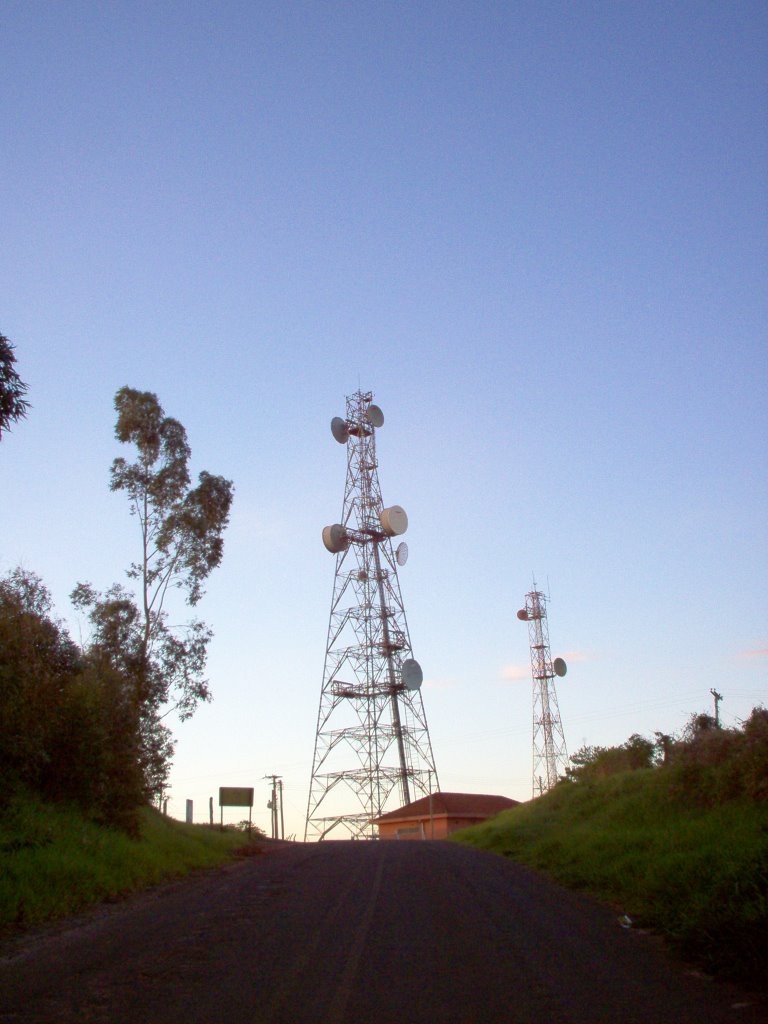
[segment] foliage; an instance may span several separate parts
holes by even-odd
[[[182,721],[190,717],[199,703],[210,700],[210,691],[204,675],[211,630],[197,619],[172,628],[165,605],[171,589],[181,590],[191,606],[202,598],[204,582],[221,561],[233,490],[231,482],[203,471],[196,486],[191,488],[188,466],[190,450],[183,425],[166,415],[154,394],[123,387],[115,396],[117,440],[135,447],[134,461],[116,457],[111,468],[111,490],[125,492],[140,529],[139,558],[128,567],[128,578],[138,581],[139,599],[118,584],[101,594],[88,583],[79,583],[70,596],[76,608],[87,615],[91,628],[89,652],[129,680],[140,724],[140,761],[148,795],[157,797],[166,785],[174,744],[163,719],[173,710]]]
[[[688,798],[703,803],[714,803],[740,796],[756,799],[768,799],[768,710],[759,707],[753,709],[749,718],[738,728],[720,728],[712,716],[706,713],[692,714],[679,738],[659,732],[655,733],[655,742],[634,733],[624,744],[614,747],[584,746],[571,757],[571,765],[566,771],[566,780],[573,782],[587,782],[632,770],[657,767],[669,772],[670,783],[686,793]]]
[[[67,680],[77,672],[77,651],[62,627],[50,617],[51,599],[38,576],[16,569],[0,581],[0,771],[5,779],[22,779],[36,786],[43,786],[49,774],[51,755],[50,744],[56,729],[56,718],[61,708],[60,695]]]
[[[258,825],[254,825],[249,819],[244,819],[231,826],[242,832],[244,832],[257,838],[266,838],[266,833]]]
[[[740,728],[726,729],[716,727],[713,719],[702,724],[701,719],[710,716],[694,716],[686,727],[683,740],[674,745],[670,753],[668,768],[673,784],[690,799],[700,804],[711,805],[742,797],[755,800],[768,800],[768,710],[757,706]]]
[[[101,594],[88,584],[78,584],[71,595],[75,607],[86,614],[92,631],[83,649],[73,643],[62,623],[53,617],[50,595],[38,576],[18,568],[0,580],[0,770],[4,784],[0,794],[0,810],[20,787],[49,800],[76,802],[93,820],[136,832],[140,804],[164,791],[173,751],[172,735],[162,719],[174,709],[182,720],[191,716],[198,702],[211,699],[204,672],[211,631],[199,620],[172,629],[164,605],[170,588],[180,588],[192,606],[202,598],[204,581],[220,562],[233,493],[230,481],[201,472],[197,486],[191,488],[187,466],[190,453],[183,426],[164,415],[155,395],[123,388],[116,394],[117,438],[136,447],[136,461],[114,460],[111,489],[126,491],[141,528],[140,558],[127,573],[140,584],[139,599],[119,584]],[[25,386],[14,372],[12,346],[0,335],[0,428],[26,413]]]
[[[135,828],[135,813],[145,794],[139,756],[139,720],[125,674],[87,651],[80,652],[60,622],[52,618],[50,597],[38,575],[17,568],[0,580],[0,770],[8,791],[23,785],[50,799],[75,801],[93,818],[129,829]]]
[[[131,565],[128,576],[139,581],[142,596],[146,649],[151,648],[168,589],[174,587],[184,590],[189,604],[196,605],[203,594],[203,584],[214,568],[220,564],[223,553],[223,533],[228,523],[233,491],[232,482],[205,472],[200,473],[198,485],[191,489],[188,467],[190,452],[184,428],[177,420],[167,417],[154,394],[125,387],[116,392],[115,405],[118,416],[115,431],[118,440],[135,446],[136,458],[132,463],[120,458],[114,459],[111,470],[111,489],[126,491],[132,515],[137,516],[141,534],[140,559]]]
[[[566,778],[572,781],[602,778],[621,772],[651,767],[657,759],[657,744],[638,734],[634,734],[623,744],[616,747],[584,746],[571,757],[572,766],[566,769]]]
[[[28,390],[28,386],[21,378],[15,368],[16,359],[13,346],[5,336],[0,333],[0,440],[4,431],[8,431],[12,423],[16,422],[26,416],[30,404],[24,397]]]

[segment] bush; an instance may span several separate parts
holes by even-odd
[[[598,779],[626,771],[651,767],[654,763],[656,755],[656,744],[638,734],[633,734],[623,745],[616,747],[583,747],[571,757],[572,767],[567,769],[566,776],[570,781]]]
[[[61,624],[51,617],[51,600],[39,577],[17,569],[0,582],[0,772],[5,782],[3,799],[8,799],[14,788],[26,788],[46,799],[75,802],[96,821],[118,826],[132,833],[137,829],[137,810],[146,797],[139,748],[139,719],[135,700],[124,675],[103,660],[78,651]]]
[[[625,772],[654,767],[670,774],[671,785],[676,792],[702,805],[710,805],[742,797],[755,800],[768,800],[768,710],[757,706],[740,728],[727,729],[719,727],[709,714],[697,714],[692,716],[679,739],[657,732],[655,742],[634,733],[623,745],[615,747],[584,746],[571,757],[571,765],[566,772],[566,779],[572,782],[590,782]]]
[[[673,746],[668,764],[677,789],[701,804],[709,805],[741,797],[756,800],[768,800],[768,711],[761,707],[753,709],[741,729],[721,729],[701,721],[705,716],[694,716],[685,731],[683,740]]]

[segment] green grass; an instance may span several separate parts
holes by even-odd
[[[0,814],[0,932],[7,932],[18,926],[37,924],[77,912],[101,901],[119,898],[143,888],[183,875],[193,870],[217,866],[232,858],[235,850],[248,843],[242,832],[184,824],[164,817],[147,807],[141,811],[139,837],[133,840],[121,831],[96,825],[71,806],[47,805],[32,797],[18,797]]]
[[[768,802],[742,798],[707,806],[690,798],[672,773],[651,769],[620,774],[598,781],[562,785],[544,796],[452,837],[458,841],[502,854],[543,871],[564,884],[604,898],[639,924],[660,932],[685,955],[696,959],[713,972],[754,984],[768,974]]]

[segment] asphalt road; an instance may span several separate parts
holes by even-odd
[[[495,856],[444,843],[328,843],[292,846],[164,887],[15,941],[0,950],[0,1023],[113,1024],[417,1024],[603,1024],[710,1024],[767,1021],[766,1007],[734,989],[711,982],[673,961],[654,937],[621,927],[616,911],[566,891],[526,869]]]

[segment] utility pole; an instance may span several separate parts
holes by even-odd
[[[265,780],[271,780],[272,784],[271,798],[268,802],[267,806],[271,811],[271,823],[272,839],[283,838],[284,832],[282,827],[283,823],[282,792],[282,777],[273,774],[264,776]],[[278,807],[279,811],[281,828],[278,830]],[[279,788],[280,797],[278,802],[278,784]]]
[[[715,727],[720,729],[719,705],[723,698],[713,687],[709,690],[714,699],[715,715]]]
[[[282,779],[279,779],[278,784],[279,797],[280,815],[280,838],[284,840],[284,823],[283,800],[283,783]]]

